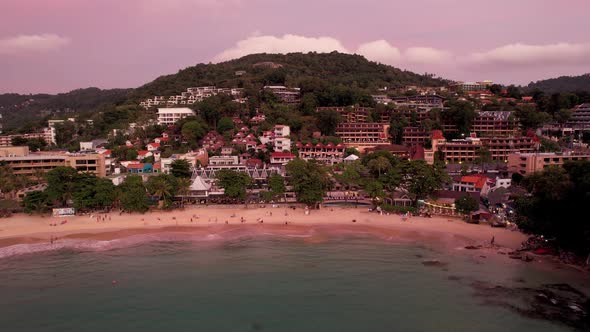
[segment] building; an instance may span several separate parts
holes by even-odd
[[[280,101],[284,103],[296,103],[300,102],[301,93],[299,88],[288,88],[284,86],[264,86],[263,89],[267,91],[271,92],[276,96],[277,96]]]
[[[491,160],[507,162],[509,155],[515,153],[525,153],[535,151],[538,147],[538,142],[536,137],[523,136],[515,137],[493,137],[479,138],[473,133],[471,137],[463,139],[446,140],[439,129],[432,132],[432,145],[431,149],[425,150],[425,159],[430,163],[434,163],[434,153],[439,152],[444,160],[451,163],[472,163],[476,162],[479,156],[479,150],[483,148],[489,149]]]
[[[127,165],[127,172],[133,174],[150,174],[154,172],[153,164],[149,163],[135,163]]]
[[[575,107],[567,124],[573,127],[578,129],[582,128],[586,128],[590,129],[590,103],[585,103]]]
[[[354,147],[358,149],[363,149],[367,147],[372,147],[378,145],[385,145],[389,144],[389,125],[387,124],[373,122],[369,123],[350,123],[342,122],[337,125],[336,130],[336,135],[340,137],[344,145],[348,147]]]
[[[552,166],[560,166],[569,161],[586,160],[590,160],[590,154],[562,153],[516,153],[508,155],[508,171],[512,173],[517,173],[523,175],[527,175],[544,170],[546,168]]]
[[[283,166],[287,164],[289,162],[297,158],[294,154],[286,152],[273,152],[271,155],[270,160],[270,164],[273,165],[279,165]]]
[[[480,174],[472,174],[474,175],[461,176],[459,181],[453,183],[452,191],[473,192],[477,192],[488,191],[490,186],[492,185],[493,180],[484,175]]]
[[[274,151],[280,152],[285,151],[291,151],[291,141],[289,137],[290,135],[290,127],[285,125],[275,125],[273,133],[274,134],[273,145]]]
[[[393,144],[388,144],[386,145],[381,145],[373,147],[367,148],[362,153],[366,154],[372,153],[380,151],[387,151],[393,155],[401,159],[414,159],[413,156],[414,151],[409,147],[403,145]]]
[[[460,82],[462,81],[454,82],[449,84],[449,88],[450,90],[455,92],[460,91],[468,92],[469,91],[484,91],[488,90],[491,85],[493,85],[493,82],[488,80],[484,80],[486,81],[476,82]]]
[[[171,125],[175,123],[181,119],[190,116],[194,116],[195,112],[189,108],[158,108],[158,119],[157,121],[158,125]]]
[[[30,153],[28,147],[5,147],[0,149],[0,162],[4,162],[11,167],[15,175],[20,175],[32,177],[37,177],[46,172],[60,166],[72,167],[81,172],[86,172],[94,174],[99,177],[105,177],[106,173],[104,156],[96,153],[90,154],[60,154],[51,152],[47,153]]]
[[[297,142],[296,145],[298,152],[299,158],[306,160],[315,160],[321,163],[328,165],[333,165],[342,162],[344,157],[345,147],[343,144],[333,145],[331,142],[325,145],[320,143],[314,145],[310,143],[304,144]]]
[[[478,137],[495,136],[515,136],[519,134],[520,128],[517,119],[513,116],[513,112],[505,111],[479,111],[473,123],[471,131],[477,133]]]
[[[424,145],[427,140],[430,139],[430,135],[422,128],[418,127],[413,127],[409,126],[403,128],[402,137],[402,141],[403,145],[410,146],[420,145]]]
[[[80,151],[94,151],[99,147],[103,146],[104,145],[109,141],[105,139],[95,139],[95,140],[84,142],[80,142]]]
[[[29,134],[24,134],[6,135],[0,136],[0,147],[5,147],[12,146],[12,141],[14,138],[31,139],[41,139],[45,141],[46,137],[45,133],[27,133]]]
[[[170,97],[160,96],[154,96],[139,103],[145,108],[150,108],[156,106],[190,105],[201,101],[212,96],[220,94],[225,94],[233,97],[233,100],[237,102],[244,102],[243,98],[241,98],[243,89],[239,88],[218,88],[214,86],[204,86],[200,87],[195,87],[189,88],[184,92],[179,95],[169,96]]]
[[[347,107],[320,107],[316,108],[316,112],[334,111],[340,114],[344,122],[370,122],[371,112],[374,110],[371,108],[355,106],[349,106]],[[385,123],[389,123],[390,113],[379,114],[379,121]]]

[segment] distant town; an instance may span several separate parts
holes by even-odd
[[[3,182],[1,194],[5,200],[16,202],[13,210],[40,211],[50,207],[75,206],[81,211],[118,206],[128,212],[192,204],[266,202],[302,203],[312,208],[338,201],[367,205],[382,212],[412,213],[424,216],[436,215],[463,216],[471,222],[491,221],[498,226],[514,225],[516,218],[515,198],[527,193],[521,184],[524,178],[573,162],[590,159],[588,144],[590,137],[590,103],[578,103],[567,109],[553,110],[554,114],[539,109],[540,95],[526,95],[513,86],[507,87],[488,81],[477,82],[449,82],[446,86],[426,87],[380,88],[365,105],[309,107],[300,88],[268,84],[255,92],[265,100],[260,106],[243,112],[253,97],[242,88],[192,87],[178,95],[158,95],[139,101],[136,106],[142,117],[125,128],[111,129],[107,136],[97,136],[87,140],[75,139],[81,133],[88,138],[94,126],[94,120],[77,116],[48,119],[43,130],[0,136],[0,163],[12,180]],[[125,185],[130,176],[139,177],[144,202],[122,199],[126,191],[101,203],[84,196],[85,203],[76,202],[76,195],[64,200],[35,197],[52,188],[45,175],[63,167],[69,167],[78,173],[108,179],[115,188]],[[307,108],[303,123],[278,115],[273,109],[298,111]],[[179,182],[166,176],[189,179]],[[246,71],[236,71],[235,76],[245,75]],[[212,99],[217,103],[214,107],[208,104]]]

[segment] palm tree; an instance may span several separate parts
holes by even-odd
[[[382,156],[381,156],[377,158],[369,161],[367,165],[373,172],[377,172],[379,177],[381,176],[382,172],[389,170],[392,167],[390,161],[386,158]]]
[[[147,185],[148,190],[151,195],[158,198],[159,202],[164,202],[164,205],[167,206],[172,196],[172,190],[173,190],[172,186],[164,177],[160,176],[153,176],[148,180]]]
[[[181,206],[184,207],[184,197],[188,195],[190,193],[191,179],[189,178],[180,178],[176,181],[178,181],[178,193],[181,197]]]

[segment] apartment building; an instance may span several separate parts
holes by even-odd
[[[362,123],[356,122],[342,122],[337,125],[336,131],[336,135],[340,137],[344,145],[348,147],[354,147],[362,149],[379,145],[385,145],[389,144],[389,124],[386,124],[374,122]]]
[[[320,143],[314,145],[310,143],[305,144],[305,145],[300,142],[297,142],[296,146],[298,150],[298,154],[299,158],[306,160],[315,160],[321,163],[328,165],[333,165],[342,162],[344,157],[345,147],[343,144],[336,145],[329,143],[325,145]]]
[[[0,136],[0,147],[5,147],[12,146],[12,141],[14,138],[33,139],[41,139],[45,140],[46,138],[46,134],[44,133],[27,133],[29,134],[24,134],[6,135]]]
[[[506,111],[479,111],[473,123],[471,131],[477,133],[479,137],[494,136],[514,136],[519,134],[519,127],[518,120],[514,117],[512,112]]]
[[[60,154],[55,152],[39,153],[30,153],[28,147],[5,147],[0,149],[0,162],[4,162],[12,168],[14,174],[19,175],[34,177],[60,166],[68,166],[76,169],[81,172],[88,172],[100,177],[106,176],[104,155],[98,154]]]
[[[590,103],[585,103],[574,107],[571,117],[568,122],[568,125],[577,128],[590,128]]]
[[[460,82],[462,81],[454,82],[449,84],[449,89],[454,92],[459,91],[483,91],[488,90],[490,86],[494,84],[493,82],[488,80],[483,80],[485,81],[477,82]]]
[[[194,116],[195,112],[189,108],[158,108],[158,119],[157,121],[159,125],[170,125],[175,123],[181,119],[190,116]]]
[[[524,136],[518,137],[493,137],[479,138],[474,134],[470,137],[463,139],[447,140],[442,136],[442,132],[438,130],[432,132],[432,148],[425,152],[425,159],[429,162],[434,162],[434,152],[440,152],[446,162],[457,163],[472,163],[477,160],[480,149],[485,148],[489,150],[492,160],[507,162],[509,154],[518,153],[526,153],[535,151],[538,147],[538,141],[533,137]]]
[[[291,141],[289,137],[290,135],[290,127],[285,125],[275,125],[273,133],[275,138],[272,138],[274,151],[280,152],[285,151],[291,151]]]
[[[548,167],[553,166],[560,166],[569,161],[586,160],[590,160],[590,154],[562,153],[515,153],[508,155],[508,168],[509,172],[524,175],[528,175],[532,173],[539,172]]]
[[[409,146],[424,145],[425,141],[430,138],[430,134],[426,132],[423,128],[417,127],[413,127],[409,126],[403,128],[402,136],[402,141],[403,145]]]
[[[272,93],[277,96],[280,101],[284,103],[299,103],[301,96],[300,88],[290,88],[283,86],[264,86],[263,89]]]

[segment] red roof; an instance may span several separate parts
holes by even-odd
[[[444,137],[441,130],[432,130],[432,139],[444,139]]]
[[[140,150],[142,151],[138,151],[138,155],[145,155],[149,153],[149,151],[145,150]]]
[[[324,148],[324,145],[320,143],[318,143],[314,146],[317,148]]]
[[[159,163],[157,163],[153,165],[153,168],[156,169],[161,169],[161,164]]]
[[[462,176],[461,178],[461,182],[469,183],[473,183],[476,189],[482,189],[486,183],[487,183],[488,179],[487,177],[479,174],[475,174],[475,175]]]
[[[303,144],[301,142],[297,142],[296,145],[297,148],[302,148],[303,146]]]
[[[167,141],[170,139],[167,137],[162,137],[158,138],[160,141]]]
[[[286,152],[274,152],[271,154],[271,158],[290,158],[295,159],[296,157],[294,154]]]
[[[112,150],[105,150],[101,152],[99,153],[101,154],[110,155],[112,152]]]
[[[160,147],[160,143],[150,143],[147,145],[155,147]]]
[[[142,169],[144,168],[144,164],[140,163],[135,163],[137,164],[129,164],[127,167],[127,169]]]

